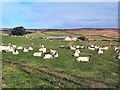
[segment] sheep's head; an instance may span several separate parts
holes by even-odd
[[[90,55],[87,56],[90,58],[92,58],[92,56]]]

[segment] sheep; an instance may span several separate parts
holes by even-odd
[[[100,54],[104,52],[99,48],[97,50],[97,54],[98,53]]]
[[[81,49],[84,49],[86,47],[84,46],[80,46]]]
[[[89,55],[86,57],[79,57],[75,60],[77,61],[81,61],[85,62],[89,61],[90,57],[91,59],[92,57],[93,56]]]
[[[64,45],[59,46],[62,48],[64,48]]]
[[[92,47],[88,47],[89,50],[94,50],[96,49]]]
[[[45,48],[45,46],[43,45],[41,45],[41,48]]]
[[[59,57],[58,52],[54,52],[56,53],[52,56],[54,57],[58,57],[58,55]]]
[[[120,59],[120,55],[119,54],[118,59]]]
[[[53,55],[58,51],[50,49],[50,53]]]
[[[78,57],[79,57],[79,53],[74,53],[73,56]]]
[[[43,51],[41,52],[46,53],[46,48],[40,48],[39,51]]]
[[[28,52],[29,50],[25,48],[23,48],[23,52]]]
[[[35,56],[41,57],[42,53],[43,52],[36,52],[32,55]]]
[[[49,59],[53,58],[52,55],[48,54],[44,54],[43,60],[44,59]]]
[[[33,48],[31,47],[27,48],[30,50],[33,50]]]
[[[119,47],[113,46],[116,48],[114,50],[117,54],[119,51]]]
[[[75,47],[78,49],[81,47],[78,45]]]
[[[76,53],[80,53],[79,49],[78,49],[74,52]]]
[[[17,49],[24,49],[22,48],[24,47],[21,46],[17,47]]]
[[[15,48],[18,46],[15,45],[11,45]]]
[[[108,50],[108,47],[103,47],[104,50]]]
[[[71,46],[70,47],[71,50],[76,50],[76,48]]]
[[[14,47],[10,46],[7,46],[10,48],[6,51],[9,52],[13,52],[14,51]]]
[[[16,49],[11,53],[15,55],[19,54],[20,53],[16,50],[18,49]]]
[[[101,46],[96,46],[96,44],[94,48],[97,49]]]

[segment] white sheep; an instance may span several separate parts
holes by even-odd
[[[33,48],[31,47],[27,48],[30,50],[33,50]]]
[[[94,50],[96,49],[92,47],[88,47],[89,50]]]
[[[40,48],[39,51],[45,53],[46,53],[46,48]]]
[[[90,57],[91,59],[92,57],[93,56],[89,55],[86,57],[79,57],[75,60],[77,61],[81,61],[85,62],[89,61]]]
[[[104,52],[99,48],[98,47],[97,52],[98,54],[102,54]]]
[[[59,57],[58,52],[54,52],[56,53],[52,56],[55,57]]]
[[[76,48],[71,46],[70,47],[71,50],[76,50]]]
[[[74,53],[73,56],[78,57],[79,57],[79,53]]]
[[[50,53],[53,55],[58,51],[50,49]]]
[[[20,53],[15,49],[12,53],[12,54],[16,55]]]
[[[78,49],[74,52],[76,53],[80,53],[79,49]]]
[[[17,47],[17,49],[24,49],[22,48],[24,47],[21,46]]]
[[[104,50],[108,50],[108,47],[103,47]]]
[[[29,50],[25,48],[23,48],[23,52],[28,52]]]
[[[48,54],[44,54],[43,60],[44,59],[49,59],[53,58],[52,55]]]
[[[41,57],[42,53],[43,52],[36,52],[32,55],[35,56]]]

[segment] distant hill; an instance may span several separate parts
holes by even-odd
[[[54,31],[68,31],[81,30],[120,30],[120,29],[114,28],[82,28],[78,29],[26,29],[26,31],[36,32],[43,31],[41,32]],[[11,28],[0,28],[0,30],[5,31],[9,31],[9,32],[13,29]]]

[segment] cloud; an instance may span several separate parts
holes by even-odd
[[[104,2],[100,3],[92,2],[78,2],[80,3],[72,2],[50,2],[41,2],[37,3],[37,2],[32,3],[26,2],[19,2],[21,3],[15,2],[10,2],[12,3],[7,2],[5,3],[3,3],[3,20],[2,18],[3,23],[3,27],[13,27],[18,25],[22,25],[26,27],[27,28],[71,28],[80,27],[78,28],[85,27],[116,27],[117,29],[117,20],[118,10],[117,12],[118,7],[116,6],[119,4],[112,2],[108,2],[110,3]]]

